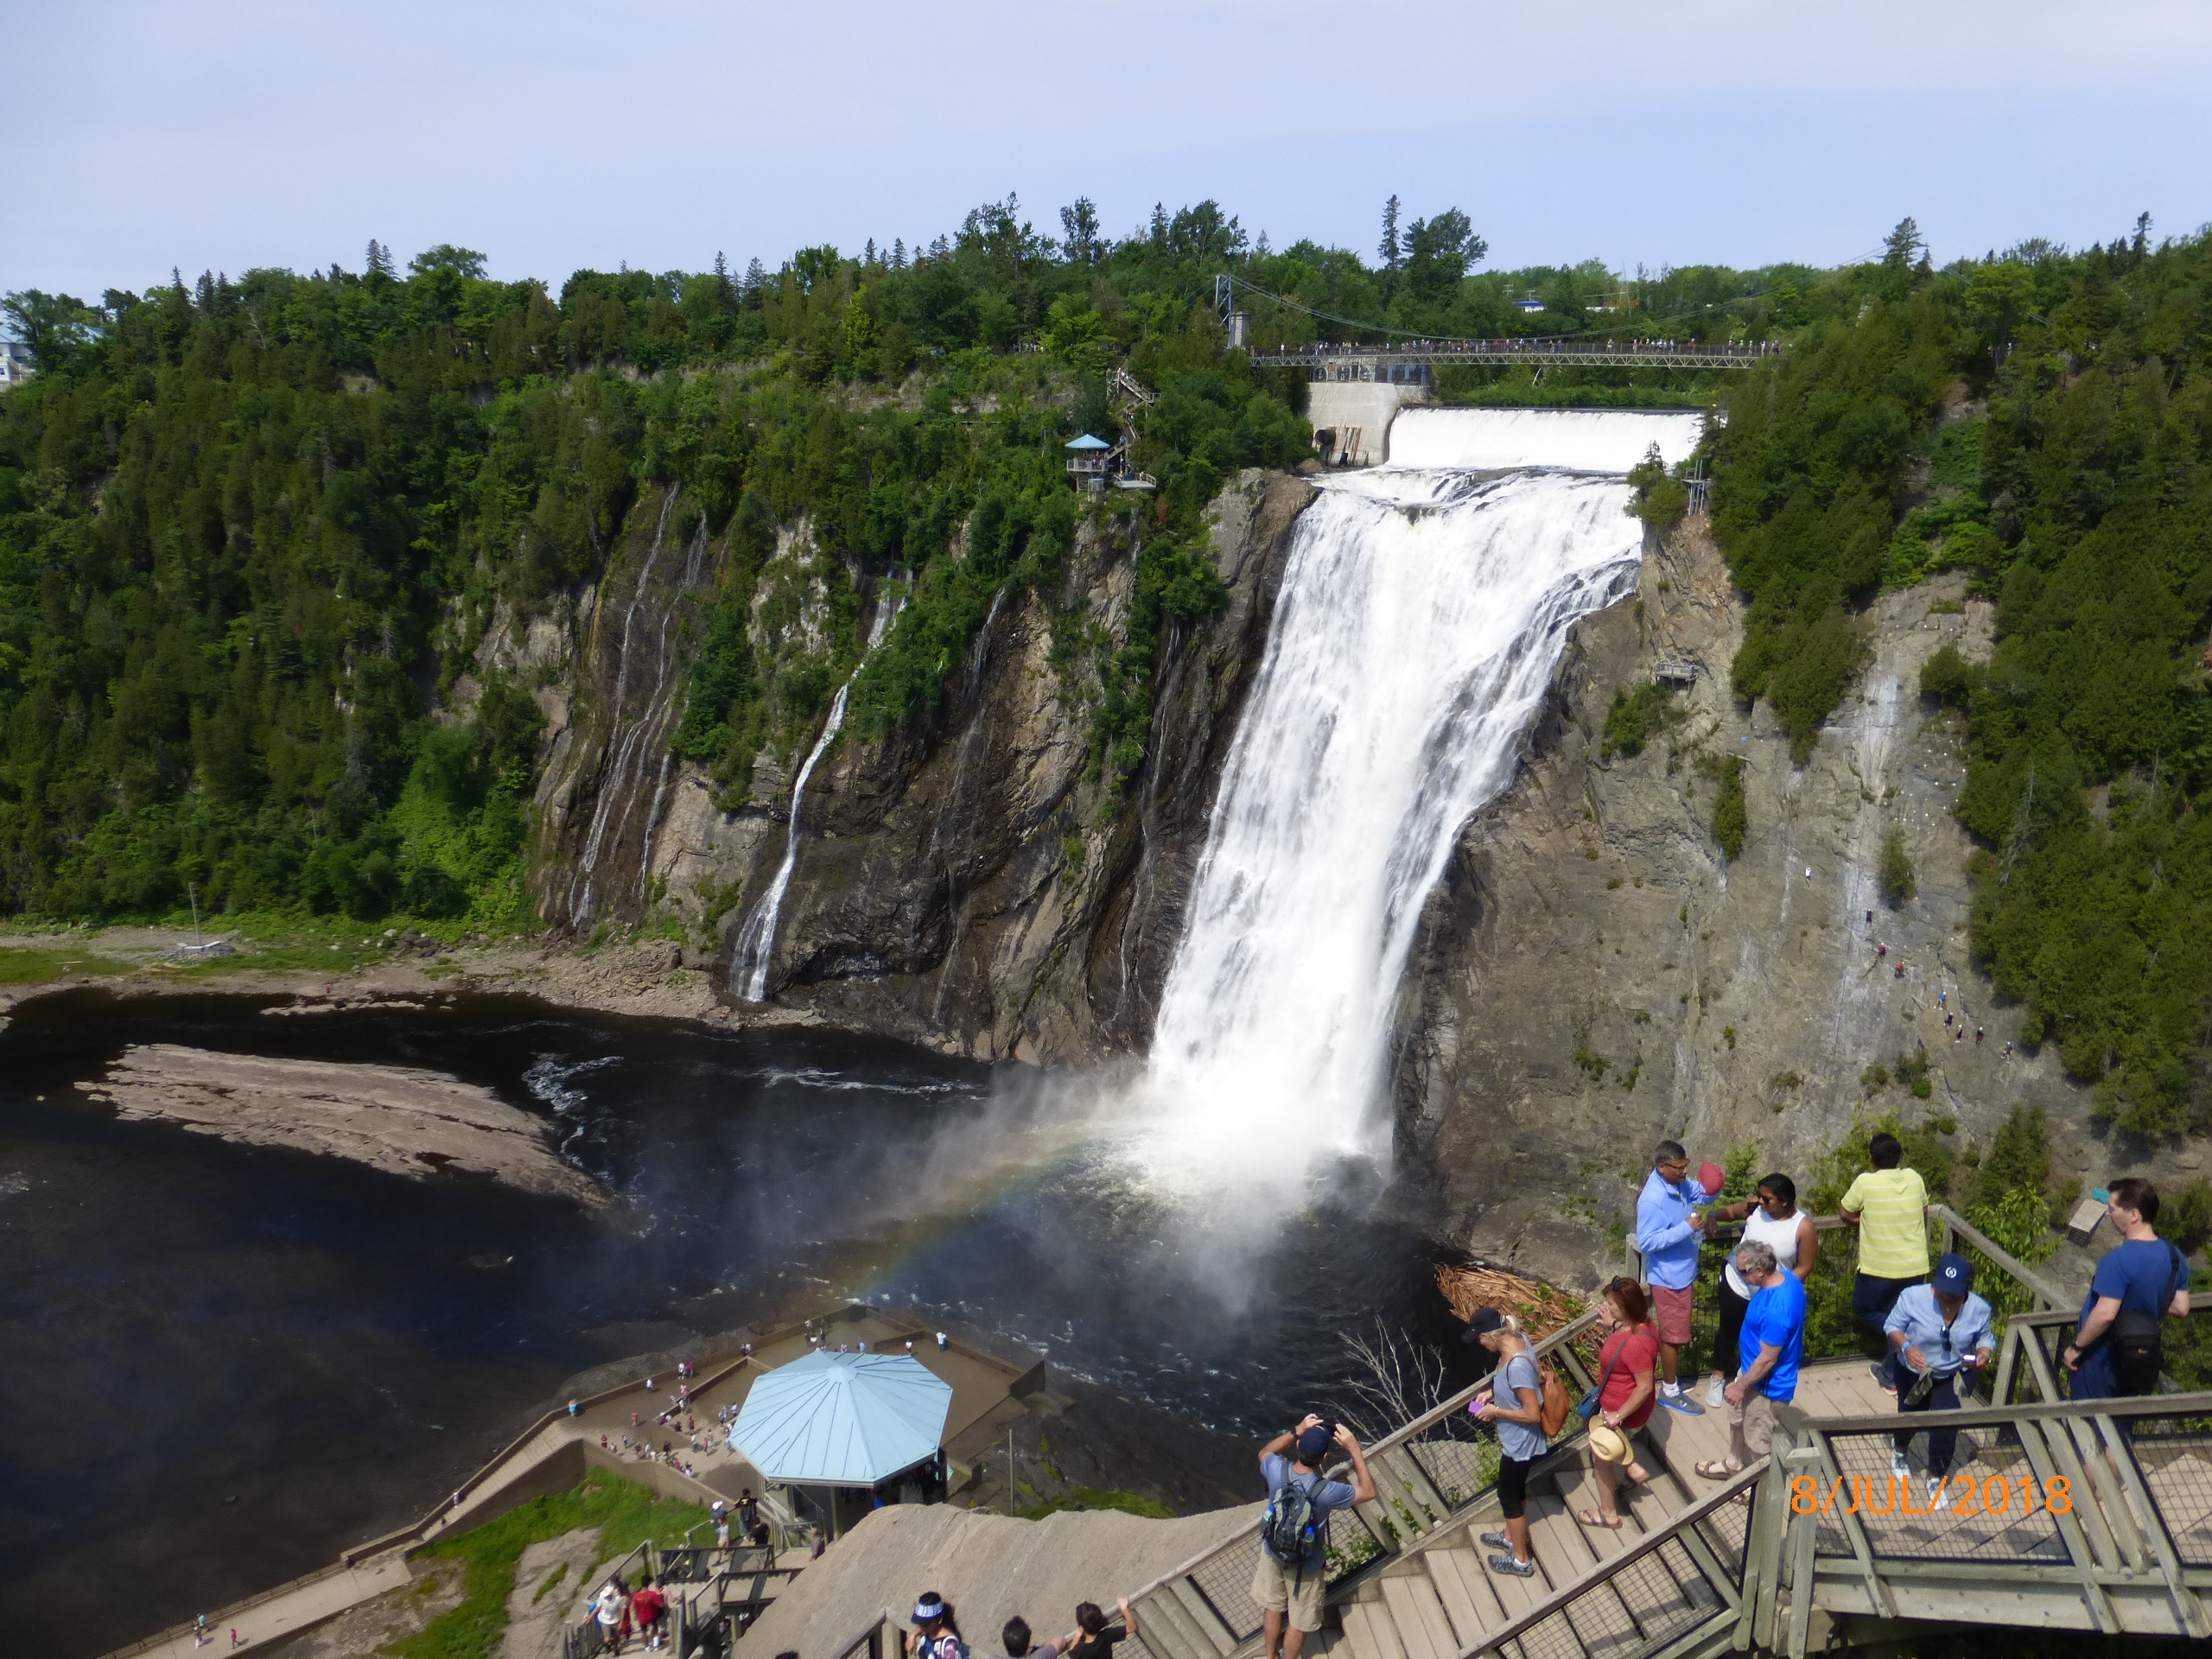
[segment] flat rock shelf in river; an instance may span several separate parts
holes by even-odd
[[[82,1091],[113,1104],[124,1118],[159,1120],[234,1142],[281,1147],[349,1160],[417,1180],[443,1168],[487,1174],[518,1189],[597,1205],[609,1201],[601,1186],[562,1160],[547,1143],[539,1120],[497,1099],[487,1090],[438,1072],[408,1068],[230,1054],[167,1043],[129,1047],[101,1081],[78,1084]]]

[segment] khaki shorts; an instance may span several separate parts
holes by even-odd
[[[1326,1575],[1325,1564],[1321,1569],[1306,1571],[1301,1577],[1295,1567],[1286,1568],[1262,1549],[1252,1586],[1251,1595],[1262,1611],[1287,1611],[1290,1627],[1311,1634],[1321,1630]]]
[[[1738,1404],[1729,1407],[1732,1457],[1745,1465],[1771,1453],[1780,1403],[1762,1393],[1751,1392]]]

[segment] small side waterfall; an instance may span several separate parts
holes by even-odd
[[[836,691],[823,729],[796,777],[791,800],[785,854],[769,887],[741,929],[734,945],[736,970],[732,978],[741,979],[743,997],[754,1003],[766,1001],[766,984],[781,906],[793,874],[800,842],[802,803],[810,775],[842,728],[850,690],[870,652],[878,645],[904,604],[904,596],[880,604],[861,661]]]
[[[1518,748],[1575,620],[1620,596],[1635,577],[1643,536],[1618,474],[1656,442],[1670,461],[1695,444],[1699,416],[1408,410],[1392,432],[1394,465],[1331,480],[1300,520],[1262,670],[1226,763],[1185,925],[1155,1027],[1139,1154],[1158,1180],[1296,1181],[1319,1156],[1385,1150],[1376,1107],[1397,988],[1424,900],[1440,877],[1460,826],[1514,775]]]

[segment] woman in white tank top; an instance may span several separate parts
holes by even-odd
[[[1774,1250],[1778,1266],[1806,1281],[1817,1261],[1817,1234],[1810,1215],[1797,1209],[1794,1180],[1779,1172],[1761,1179],[1755,1199],[1716,1207],[1707,1213],[1713,1221],[1745,1221],[1743,1243],[1763,1242]],[[1719,1409],[1726,1385],[1738,1374],[1742,1324],[1752,1292],[1736,1270],[1732,1249],[1724,1270],[1719,1328],[1714,1342],[1715,1368],[1707,1390],[1707,1405]]]

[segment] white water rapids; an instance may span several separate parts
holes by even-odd
[[[1621,474],[1656,442],[1671,464],[1696,444],[1699,415],[1409,410],[1396,418],[1389,467],[1331,479],[1298,521],[1262,668],[1224,767],[1202,861],[1157,1020],[1135,1151],[1154,1183],[1184,1189],[1297,1181],[1322,1158],[1387,1151],[1382,1085],[1394,1003],[1424,899],[1438,880],[1461,825],[1512,779],[1517,751],[1575,620],[1615,600],[1633,583],[1643,536]]]

